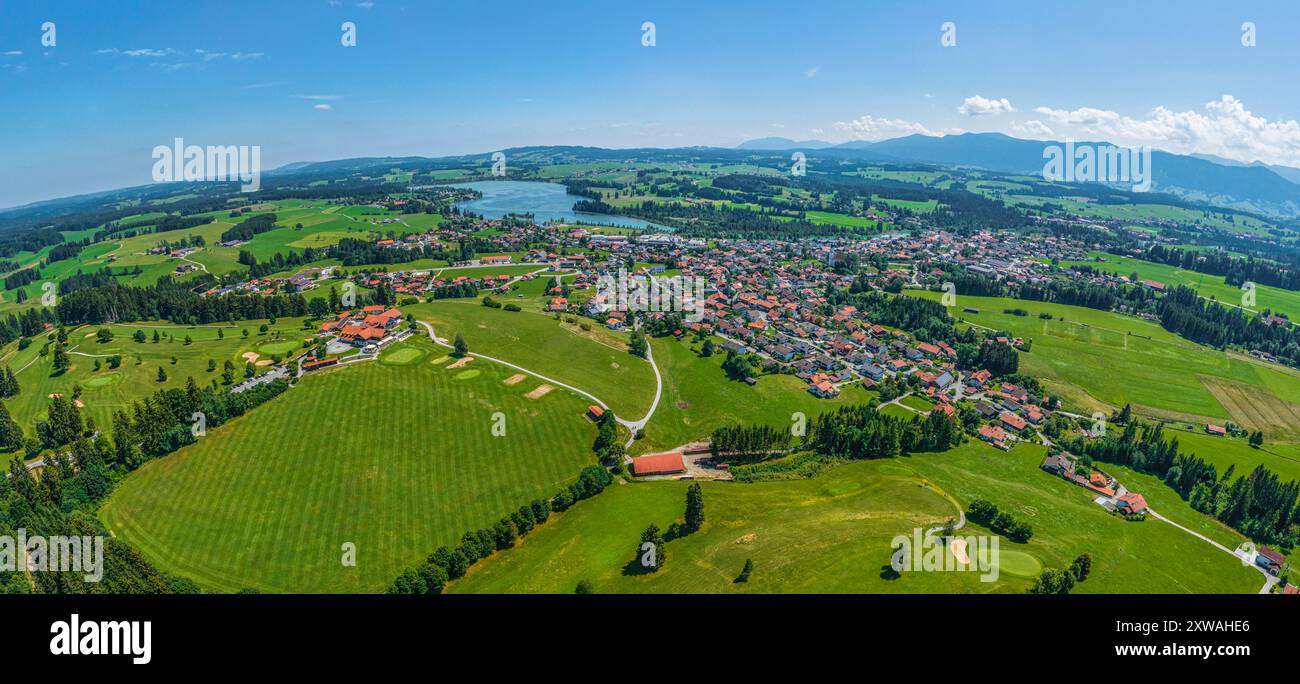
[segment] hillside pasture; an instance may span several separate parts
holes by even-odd
[[[535,498],[550,496],[595,459],[588,448],[597,431],[582,415],[587,401],[558,389],[537,400],[523,397],[537,382],[504,383],[511,370],[483,362],[472,378],[430,363],[363,363],[307,375],[299,386],[253,412],[209,432],[198,443],[147,464],[125,479],[100,512],[107,527],[163,569],[190,577],[206,589],[231,592],[248,586],[271,592],[380,592],[406,567],[417,564],[439,545],[455,543],[463,532],[484,527]],[[431,344],[418,339],[385,352],[407,362],[407,349],[437,355]],[[356,567],[343,566],[341,546],[348,542],[356,544]],[[493,437],[494,413],[504,414],[506,436]]]

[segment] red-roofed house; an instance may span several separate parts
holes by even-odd
[[[1005,425],[1018,432],[1024,429],[1027,425],[1026,421],[1023,418],[1005,410],[1000,416],[1000,421]]]
[[[1006,433],[1002,428],[992,425],[982,425],[979,430],[979,435],[981,439],[994,445],[999,448],[1006,449]]]
[[[1142,513],[1148,509],[1147,503],[1142,495],[1134,492],[1129,492],[1117,498],[1116,504],[1117,508],[1123,512],[1135,514]]]

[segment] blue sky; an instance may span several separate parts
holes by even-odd
[[[720,1],[603,2],[336,0],[137,2],[0,2],[0,206],[149,182],[153,148],[178,136],[195,145],[261,145],[263,166],[357,156],[475,153],[528,144],[582,144],[614,147],[706,145],[729,146],[767,135],[838,140],[997,130],[1020,137],[1089,138],[1300,166],[1300,95],[1294,69],[1300,61],[1300,2],[1126,2]],[[357,23],[357,47],[340,45],[342,22]],[[941,24],[955,23],[957,46],[941,46]],[[41,24],[54,21],[57,45],[43,48]],[[1241,24],[1255,22],[1257,45],[1243,47]],[[657,45],[643,47],[641,25],[654,21]]]

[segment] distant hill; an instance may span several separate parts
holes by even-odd
[[[817,140],[796,141],[788,138],[780,137],[766,137],[747,141],[739,145],[734,149],[751,150],[771,150],[806,149],[824,149],[834,146],[833,143]]]
[[[1253,164],[1242,164],[1207,155],[1183,155],[1152,151],[1153,188],[1186,198],[1234,208],[1291,216],[1300,215],[1300,169]],[[943,136],[912,135],[879,141],[855,141],[824,148],[821,153],[845,158],[979,168],[999,172],[1041,175],[1044,163],[1044,148],[1050,145],[1065,146],[1064,142],[1017,139],[1000,133],[967,133]],[[780,138],[765,138],[763,145],[775,145]],[[1105,145],[1109,143],[1077,141],[1076,145]],[[793,149],[765,147],[749,149]]]

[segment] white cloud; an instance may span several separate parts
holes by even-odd
[[[841,121],[835,122],[832,126],[835,130],[850,134],[853,138],[863,140],[878,140],[914,134],[931,135],[942,135],[959,132],[961,129],[946,129],[939,131],[933,131],[922,124],[901,119],[880,118],[869,115],[865,115],[851,121],[845,122]]]
[[[1010,122],[1010,130],[1020,138],[1041,139],[1048,138],[1053,136],[1053,130],[1043,122],[1037,119],[1022,122],[1014,121]]]
[[[357,7],[365,9],[369,9],[373,7],[375,3],[368,0],[366,1],[356,3]]]
[[[10,50],[12,51],[7,51],[3,53],[6,56],[19,56],[23,55],[23,51],[19,50]]]
[[[120,55],[131,57],[148,57],[157,58],[170,56],[178,54],[177,50],[170,48],[157,49],[151,48],[143,48],[124,50],[116,48],[97,49],[96,54]]]
[[[1056,125],[1069,129],[1070,134],[1104,137],[1110,142],[1127,145],[1148,145],[1176,153],[1192,153],[1211,154],[1242,162],[1261,161],[1267,163],[1300,166],[1300,123],[1295,120],[1269,120],[1248,111],[1242,102],[1225,93],[1220,99],[1207,102],[1202,111],[1172,111],[1160,105],[1142,117],[1131,117],[1112,111],[1088,107],[1066,110],[1039,107],[1034,110]]]
[[[807,78],[812,78],[816,76],[820,70],[820,66],[815,66],[806,70],[804,73]]]
[[[1014,112],[1014,108],[1007,98],[993,99],[986,98],[979,95],[975,95],[965,99],[956,110],[964,116],[980,116],[1000,114]]]
[[[296,97],[300,99],[324,101],[329,101],[341,99],[342,95],[297,95]]]
[[[324,103],[314,104],[313,109],[317,110],[326,111],[333,111],[332,105]]]

